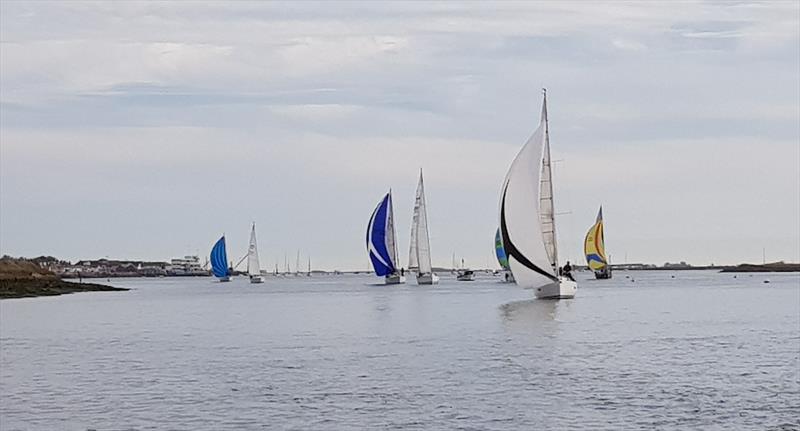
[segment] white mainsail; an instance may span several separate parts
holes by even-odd
[[[555,258],[555,240],[552,205],[552,193],[550,173],[549,149],[545,150],[547,146],[547,112],[545,99],[543,103],[541,121],[539,126],[517,155],[510,167],[503,185],[500,204],[500,223],[503,245],[507,254],[510,268],[518,285],[527,288],[537,288],[558,282],[556,269],[553,265]],[[542,154],[547,151],[547,173],[541,172],[545,162]],[[547,208],[539,208],[544,204]],[[547,226],[542,222],[547,220]],[[543,216],[542,209],[547,215]]]
[[[541,120],[544,125],[544,145],[541,170],[539,211],[542,234],[550,265],[557,274],[558,262],[555,219],[553,196],[552,167],[551,161],[549,137],[549,127],[547,115],[546,96],[545,94],[542,111]]]
[[[421,169],[416,196],[412,224],[410,247],[409,266],[409,270],[417,270],[419,274],[428,274],[432,272],[429,235],[427,221],[426,204],[424,192],[424,183]]]
[[[255,223],[253,223],[251,233],[249,247],[248,251],[247,266],[247,271],[250,276],[260,276],[260,267],[257,246],[255,228]]]

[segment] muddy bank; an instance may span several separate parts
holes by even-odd
[[[130,289],[112,287],[93,283],[68,282],[60,279],[51,272],[25,259],[17,259],[4,256],[0,261],[0,299],[32,297],[41,296],[52,296],[79,292],[102,291],[125,291]]]

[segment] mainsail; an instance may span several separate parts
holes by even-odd
[[[552,188],[547,130],[546,97],[543,102],[541,120],[539,126],[517,155],[510,167],[502,188],[500,206],[500,228],[502,244],[507,255],[509,267],[518,285],[527,288],[541,287],[557,282],[557,254],[555,242],[555,226],[553,218]]]
[[[229,276],[226,248],[224,234],[215,244],[212,249],[210,255],[210,260],[212,268],[212,273],[219,278],[224,278]]]
[[[393,220],[393,210],[390,190],[380,202],[374,211],[369,222],[367,232],[366,243],[369,256],[376,274],[379,276],[384,276],[392,274],[396,272],[397,253],[394,227]]]
[[[541,117],[541,120],[544,124],[544,146],[541,165],[539,213],[543,239],[551,267],[557,272],[558,268],[558,262],[556,236],[555,217],[553,198],[552,167],[550,154],[549,131],[546,101],[546,95],[545,93]]]
[[[257,247],[255,227],[255,223],[253,223],[251,233],[249,246],[248,250],[247,271],[250,276],[260,276],[260,270],[259,257]]]
[[[605,253],[604,244],[604,232],[602,212],[602,206],[601,206],[597,216],[595,224],[588,230],[585,240],[584,247],[585,254],[588,266],[595,271],[604,269],[607,265],[608,260]]]
[[[418,186],[416,194],[412,225],[409,262],[409,270],[417,270],[419,274],[431,274],[432,268],[430,249],[429,234],[427,220],[426,204],[422,171],[421,169]]]
[[[496,232],[495,239],[495,249],[496,255],[498,262],[503,269],[509,269],[508,260],[506,253],[503,246],[501,233],[499,227]]]

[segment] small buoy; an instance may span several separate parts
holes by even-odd
[[[770,283],[770,280],[766,279],[762,282],[765,283]]]
[[[733,278],[737,278],[736,274],[735,276],[734,274]]]
[[[675,277],[675,275],[673,275],[670,277],[674,279]]]
[[[631,279],[631,282],[635,282],[635,280],[633,279]]]

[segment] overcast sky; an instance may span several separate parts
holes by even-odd
[[[244,255],[251,221],[257,222],[262,266],[269,268],[300,251],[322,269],[365,269],[368,263],[364,242],[368,217],[383,194],[392,187],[403,267],[407,265],[409,232],[418,170],[424,167],[434,265],[450,265],[453,252],[475,268],[492,264],[499,188],[513,157],[538,124],[542,87],[547,86],[555,176],[561,256],[581,261],[582,239],[603,204],[608,252],[615,262],[689,261],[694,264],[760,262],[765,247],[767,260],[800,261],[800,2],[681,2],[361,3],[1,2],[0,13],[0,253],[27,256],[49,254],[72,260],[98,257],[163,260],[186,254],[207,255],[214,240],[226,232],[231,259]]]

